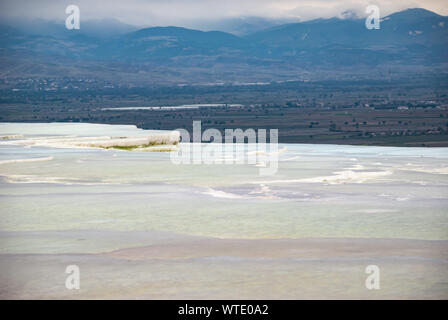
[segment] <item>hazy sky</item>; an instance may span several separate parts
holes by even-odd
[[[80,6],[81,19],[91,19],[114,18],[126,23],[142,26],[167,25],[193,26],[200,21],[215,20],[225,18],[255,16],[273,18],[298,18],[306,20],[322,17],[326,18],[336,16],[346,10],[354,10],[357,14],[362,16],[367,4],[377,4],[380,8],[382,16],[407,8],[422,7],[436,12],[443,15],[448,15],[448,0],[327,0],[299,1],[295,0],[0,0],[1,5],[0,12],[1,17],[21,19],[28,18],[39,18],[64,21],[66,17],[65,11],[66,5],[73,4]]]

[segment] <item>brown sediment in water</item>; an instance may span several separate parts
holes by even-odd
[[[154,234],[150,236],[159,243],[153,245],[119,250],[101,254],[0,254],[0,269],[5,272],[0,276],[0,299],[193,299],[446,299],[448,295],[446,280],[447,275],[448,241],[393,239],[327,238],[287,239],[264,239],[250,240],[205,238],[180,235],[166,235]],[[72,263],[80,267],[81,290],[66,290],[64,269]],[[378,265],[381,271],[381,290],[368,290],[365,286],[367,265]]]
[[[121,259],[134,260],[163,259],[185,259],[211,257],[233,257],[244,258],[277,259],[281,258],[292,259],[359,258],[386,257],[420,257],[427,258],[448,259],[448,241],[409,240],[405,239],[378,239],[332,238],[282,239],[258,239],[254,240],[238,239],[224,239],[204,238],[166,244],[161,244],[118,250],[102,254],[104,256]]]

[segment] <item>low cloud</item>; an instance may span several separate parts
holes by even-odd
[[[70,4],[79,5],[82,19],[95,19],[114,18],[126,23],[140,26],[171,25],[192,27],[208,21],[240,17],[261,17],[273,19],[284,18],[295,18],[303,21],[318,18],[325,18],[340,16],[342,12],[349,10],[359,16],[364,16],[364,11],[367,5],[376,4],[380,7],[382,16],[407,8],[422,7],[443,15],[448,15],[448,7],[445,0],[397,0],[393,1],[387,0],[378,0],[374,1],[364,0],[320,0],[306,1],[284,0],[150,0],[76,0],[70,1],[48,0],[1,0],[1,17],[11,19],[22,19],[37,18],[55,20],[65,20],[65,8]]]

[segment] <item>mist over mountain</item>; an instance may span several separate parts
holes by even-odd
[[[154,27],[135,30],[133,26],[123,24],[116,20],[91,21],[81,22],[81,30],[66,30],[63,22],[31,21],[18,26],[8,26],[5,20],[0,28],[2,61],[0,67],[2,77],[39,76],[64,76],[77,75],[109,77],[108,73],[114,73],[116,79],[126,77],[130,72],[133,79],[139,79],[144,82],[156,79],[169,78],[174,82],[215,81],[266,81],[313,73],[317,78],[323,69],[356,74],[366,72],[373,66],[380,68],[417,66],[431,68],[448,63],[448,18],[424,9],[410,9],[381,18],[381,30],[367,30],[364,20],[349,12],[335,18],[283,24],[273,26],[263,19],[240,20],[234,26],[241,29],[233,34],[221,31],[201,31],[178,27]]]
[[[250,17],[239,17],[216,20],[211,21],[209,20],[205,20],[195,24],[196,29],[206,31],[210,31],[217,30],[233,34],[239,36],[243,36],[247,35],[269,28],[289,23],[295,23],[300,22],[300,18],[282,18],[284,19],[276,18],[278,19],[271,18],[248,16]]]
[[[71,36],[74,32],[69,32],[65,27],[65,21],[61,20],[27,19],[22,19],[18,21],[14,19],[2,19],[0,27],[5,28],[9,27],[24,35],[48,36],[61,37],[61,38]],[[114,37],[118,35],[132,32],[138,30],[138,27],[120,22],[119,20],[111,18],[104,18],[106,19],[94,20],[81,20],[82,25],[80,29],[75,33],[100,38]]]

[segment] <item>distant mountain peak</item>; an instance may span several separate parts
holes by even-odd
[[[429,10],[421,8],[410,8],[405,10],[397,12],[396,12],[388,16],[388,17],[392,18],[393,17],[404,17],[415,18],[436,17],[440,17],[442,16],[438,14]]]

